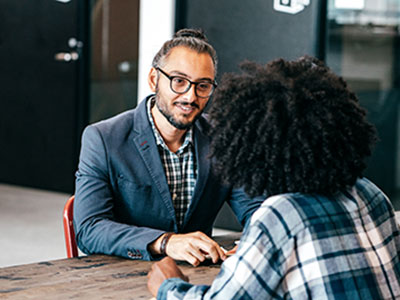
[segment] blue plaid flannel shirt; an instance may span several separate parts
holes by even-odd
[[[187,130],[184,141],[177,151],[175,153],[170,150],[159,133],[155,125],[151,112],[152,105],[154,105],[155,98],[153,97],[147,102],[147,111],[150,122],[156,141],[161,160],[165,173],[175,211],[178,228],[181,228],[186,213],[191,201],[194,192],[197,176],[197,166],[194,152],[195,150],[193,140],[193,129],[191,128]]]
[[[244,231],[237,253],[223,263],[219,274],[211,286],[194,286],[178,278],[165,280],[159,290],[157,299],[326,299],[355,300],[400,299],[400,234],[392,206],[384,194],[368,179],[358,179],[353,189],[332,197],[298,194],[284,194],[268,198],[254,214]]]

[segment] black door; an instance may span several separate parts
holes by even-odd
[[[0,94],[1,103],[0,114],[0,182],[68,192],[73,192],[74,174],[77,164],[79,136],[86,117],[84,99],[84,89],[80,88],[85,80],[80,63],[83,53],[83,44],[78,35],[78,27],[82,28],[83,22],[79,23],[78,10],[82,12],[82,7],[78,7],[78,0],[1,0],[0,5],[0,78],[1,85]]]

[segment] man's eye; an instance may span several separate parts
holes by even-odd
[[[198,89],[205,90],[209,90],[211,88],[211,84],[207,82],[202,82],[204,83],[199,83],[198,85]]]
[[[185,85],[187,82],[188,81],[182,78],[176,77],[172,79],[174,84],[179,85]]]

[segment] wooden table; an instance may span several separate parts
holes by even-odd
[[[65,259],[8,267],[0,269],[0,299],[109,299],[150,299],[151,295],[147,289],[147,274],[153,262],[126,259],[112,256],[100,255],[91,255],[69,259]],[[194,267],[186,263],[179,263],[184,273],[189,276],[191,284],[210,284],[219,271],[220,265],[211,264]],[[241,234],[234,234],[214,238],[227,249],[233,248],[233,241],[239,238]]]

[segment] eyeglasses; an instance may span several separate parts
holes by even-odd
[[[192,85],[195,85],[195,92],[196,96],[202,98],[206,98],[210,97],[213,93],[215,88],[217,87],[217,83],[208,81],[193,82],[186,78],[179,76],[171,76],[157,66],[156,70],[160,71],[164,75],[170,80],[170,87],[172,91],[178,94],[183,94],[189,91]]]

